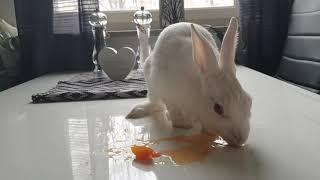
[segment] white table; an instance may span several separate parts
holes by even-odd
[[[0,180],[71,180],[86,179],[101,180],[130,179],[134,180],[177,179],[231,179],[241,180],[256,179],[267,180],[320,179],[320,96],[240,66],[238,70],[238,76],[243,86],[253,96],[253,105],[251,122],[252,128],[246,147],[237,149],[222,148],[212,152],[205,161],[179,166],[171,164],[148,166],[140,166],[129,160],[125,160],[109,158],[104,150],[114,145],[113,139],[123,139],[128,143],[139,135],[145,138],[156,138],[172,134],[176,131],[172,129],[164,121],[147,118],[135,121],[125,120],[124,116],[134,104],[145,100],[143,99],[109,100],[40,104],[30,104],[32,93],[45,91],[55,85],[57,81],[68,79],[75,74],[56,74],[43,76],[0,93]]]

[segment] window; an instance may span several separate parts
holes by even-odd
[[[134,12],[143,6],[153,14],[153,21],[151,25],[153,29],[159,28],[159,0],[99,0],[99,4],[100,10],[108,16],[108,30],[134,30],[135,26],[132,22]],[[191,22],[202,24],[209,24],[217,26],[227,25],[229,18],[234,16],[238,16],[238,10],[236,0],[184,0],[185,10],[185,20]],[[53,0],[54,10],[54,17],[56,20],[55,29],[55,33],[64,32],[76,33],[80,30],[76,28],[80,24],[68,24],[69,20],[78,18],[78,8],[77,6],[78,0]],[[76,23],[78,21],[72,21]]]
[[[135,29],[135,26],[132,22],[132,16],[136,10],[140,9],[141,6],[143,6],[152,13],[153,17],[153,21],[151,25],[153,29],[159,28],[159,0],[99,0],[99,4],[100,10],[104,12],[108,17],[108,26],[107,24],[109,30],[126,30]],[[220,26],[227,25],[230,17],[238,16],[238,10],[237,5],[235,0],[184,0],[185,10],[185,20],[188,21],[201,24],[211,24],[216,26]]]
[[[159,0],[147,0],[143,1],[131,0],[99,0],[100,8],[103,11],[118,11],[135,10],[140,9],[138,8],[145,5],[146,9],[153,10],[159,9]],[[185,4],[185,8],[198,8],[217,7],[227,7],[234,6],[234,0],[185,0],[184,3]]]
[[[159,0],[148,0],[144,1],[130,0],[99,0],[99,4],[101,12],[102,11],[121,11],[136,10],[140,8],[141,6],[145,6],[148,10],[154,10],[159,8]]]

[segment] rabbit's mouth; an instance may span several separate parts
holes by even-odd
[[[230,131],[232,132],[225,132],[221,134],[221,136],[228,144],[228,145],[232,146],[237,147],[243,146],[244,143],[246,139],[247,138],[243,138],[240,134],[235,131]]]

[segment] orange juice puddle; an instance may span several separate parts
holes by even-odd
[[[223,146],[227,144],[223,139],[216,135],[202,134],[195,134],[191,135],[185,135],[169,137],[152,140],[143,141],[139,140],[136,141],[137,144],[128,144],[124,146],[120,146],[108,149],[105,150],[109,158],[116,160],[125,161],[129,161],[137,159],[137,158],[132,151],[132,147],[137,145],[140,146],[144,146],[150,148],[156,152],[160,153],[161,157],[153,157],[152,160],[153,164],[158,165],[170,164],[177,165],[185,165],[191,163],[204,161],[211,152],[218,146]]]
[[[186,135],[181,136],[177,136],[158,139],[149,142],[145,144],[161,146],[165,144],[169,144],[171,148],[166,148],[162,150],[158,151],[162,156],[169,157],[173,164],[178,165],[183,165],[195,162],[203,161],[215,147],[217,145],[226,145],[226,143],[220,138],[218,136],[205,134],[193,134],[195,135],[184,136]],[[164,158],[154,159],[156,164],[167,164]],[[176,148],[172,148],[173,145]]]
[[[194,134],[196,135],[184,136],[179,136],[160,139],[155,141],[158,144],[165,142],[174,143],[180,147],[177,148],[168,150],[160,151],[161,154],[165,155],[170,157],[173,162],[177,165],[183,165],[195,162],[203,161],[215,147],[214,148],[215,143],[214,141],[219,137],[217,136],[213,136],[206,134]]]

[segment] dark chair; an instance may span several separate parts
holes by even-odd
[[[293,5],[292,10],[288,35],[281,62],[280,63],[277,75],[278,78],[289,82],[297,85],[301,87],[312,91],[318,93],[320,92],[320,0],[295,0]]]

